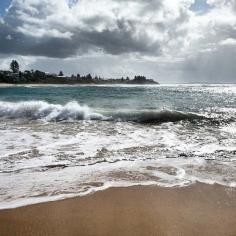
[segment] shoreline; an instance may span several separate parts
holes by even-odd
[[[66,87],[64,86],[73,87],[85,87],[89,86],[91,87],[98,86],[102,87],[107,86],[107,87],[118,86],[130,87],[143,86],[160,86],[160,84],[131,84],[113,83],[103,83],[105,84],[87,83],[79,84],[63,83],[59,84],[55,83],[31,83],[27,84],[21,83],[23,84],[5,83],[0,83],[0,88],[3,87],[22,87],[26,86],[37,87]]]
[[[94,84],[89,83],[85,84],[86,83],[80,84],[76,84],[64,83],[58,84],[48,83],[29,83],[23,84],[25,83],[20,84],[8,83],[0,83],[0,88],[9,87],[19,87],[23,86],[42,87],[66,87],[64,86],[73,87],[89,87],[87,86],[94,87],[92,86],[101,87],[111,87],[115,86],[126,87],[132,87],[141,86],[139,87],[146,86],[154,87],[173,86],[198,86],[202,85],[211,87],[212,86],[221,86],[225,87],[231,86],[235,86],[236,84],[232,84],[222,83],[223,84],[215,83],[217,84],[211,83],[202,83],[204,84],[199,83],[195,83],[191,84],[187,83],[180,83],[164,84],[158,83],[160,84],[121,84],[123,83],[112,84],[106,83],[102,84],[98,84],[94,83]]]
[[[178,235],[184,236],[199,235],[217,236],[218,235],[231,236],[236,235],[236,189],[218,185],[210,185],[198,183],[187,187],[175,188],[166,188],[154,186],[139,186],[133,187],[111,188],[103,191],[99,191],[89,195],[51,202],[35,204],[14,209],[0,210],[0,236],[17,235],[21,236],[34,235],[98,235]]]

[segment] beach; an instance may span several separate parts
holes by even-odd
[[[83,235],[87,236],[92,235],[143,235],[161,235],[202,236],[232,236],[236,235],[236,190],[218,185],[197,184],[191,186],[179,188],[164,188],[153,186],[141,187],[141,186],[125,188],[113,188],[88,195],[84,197],[80,197],[58,201],[33,205],[14,209],[0,211],[0,236],[33,236],[40,236]]]
[[[236,86],[226,85],[165,85],[161,86],[43,86],[22,86],[0,87],[0,236],[105,236],[138,236],[162,235],[171,236],[236,236]]]

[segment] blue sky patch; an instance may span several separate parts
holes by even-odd
[[[11,2],[11,0],[1,0],[0,3],[0,16],[4,16],[6,8],[8,8]]]
[[[200,14],[203,14],[207,12],[212,9],[212,6],[208,5],[206,0],[195,0],[195,3],[191,5],[190,10],[191,10]]]

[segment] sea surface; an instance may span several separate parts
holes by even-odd
[[[236,85],[166,85],[144,86],[25,86],[0,87],[0,209],[15,207],[42,202],[84,195],[111,187],[141,185],[155,185],[167,187],[180,187],[190,185],[198,182],[236,187]]]

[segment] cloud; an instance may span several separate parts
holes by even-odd
[[[185,78],[188,78],[189,83],[190,82],[225,83],[225,82],[230,83],[236,83],[235,73],[236,47],[223,47],[215,51],[207,51],[196,55],[189,58],[185,61],[183,70],[185,74]]]
[[[84,0],[69,2],[65,0],[14,0],[11,5],[4,19],[5,23],[1,25],[1,29],[0,50],[4,53],[15,53],[23,55],[30,55],[65,58],[74,55],[87,53],[92,50],[102,50],[110,54],[137,53],[151,55],[159,55],[173,47],[177,44],[181,44],[185,31],[183,26],[189,18],[188,8],[191,1],[181,0],[182,4],[178,4],[174,3],[169,0],[162,1],[154,0],[147,1],[141,0],[136,1],[132,0],[121,1],[115,0],[100,0],[99,2],[95,0],[88,1]],[[6,35],[13,35],[13,39],[11,43],[5,41]],[[28,45],[22,47],[22,44]]]
[[[208,0],[207,3],[214,7],[209,12],[204,15],[198,16],[194,16],[191,20],[189,26],[193,30],[187,34],[190,38],[188,46],[185,51],[186,55],[183,70],[184,78],[190,82],[213,82],[220,83],[225,82],[236,83],[235,73],[236,74],[235,62],[236,60],[235,54],[236,50],[236,15],[234,11],[235,1],[227,0]]]
[[[227,38],[227,39],[221,41],[220,44],[220,45],[227,46],[227,45],[230,46],[236,46],[236,39],[231,38]]]
[[[19,63],[20,65],[20,69],[24,70],[28,68],[36,62],[38,60],[34,57],[24,56],[16,56],[15,54],[14,59],[16,59]],[[10,66],[9,67],[11,60],[12,62],[12,58],[13,57],[9,56],[3,54],[0,54],[0,59],[1,57],[0,64],[0,68],[4,70],[9,70]]]
[[[8,40],[12,40],[12,36],[10,34],[6,36],[7,41]]]
[[[176,1],[170,0],[82,0],[13,0],[4,18],[0,19],[0,49],[1,57],[5,56],[16,55],[23,58],[35,58],[24,65],[34,67],[39,66],[43,71],[43,66],[51,70],[63,69],[75,73],[80,62],[82,72],[90,71],[100,75],[99,70],[108,76],[124,76],[128,74],[133,75],[136,71],[154,78],[158,74],[158,80],[179,82],[223,81],[234,82],[236,71],[235,63],[236,33],[236,0],[180,0]],[[207,5],[207,10],[199,12],[195,10]]]

